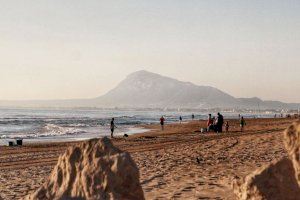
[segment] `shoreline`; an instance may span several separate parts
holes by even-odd
[[[34,113],[30,110],[18,110],[17,115],[14,111],[4,112],[4,117],[0,119],[0,120],[3,125],[0,130],[0,145],[7,145],[9,141],[15,141],[15,139],[23,139],[25,143],[35,143],[39,142],[43,143],[54,142],[80,141],[98,137],[110,136],[109,121],[112,116],[119,118],[116,123],[119,129],[116,129],[115,136],[120,135],[129,134],[127,135],[137,134],[149,131],[150,130],[144,130],[146,126],[158,125],[160,116],[164,113],[153,113],[149,112],[143,113],[138,112],[130,113],[117,112],[113,113],[99,112],[92,110],[88,112],[82,112],[82,110],[72,110],[72,112],[63,113],[60,109],[46,112],[42,109]],[[166,112],[165,114],[168,123],[178,123],[179,116],[183,116],[184,121],[191,121],[191,113],[194,112],[186,113],[178,112],[174,113],[170,112]],[[244,113],[245,116],[251,118],[260,117],[264,118],[268,117],[272,117],[272,115],[264,113]],[[196,120],[206,120],[208,114],[204,113],[195,113]],[[224,113],[224,117],[228,119],[236,119],[238,115],[237,113],[229,113]],[[15,124],[10,124],[12,120],[16,120]],[[76,116],[73,120],[72,116]]]
[[[58,143],[74,143],[88,140],[93,139],[106,137],[110,138],[110,134],[104,135],[104,136],[99,133],[99,137],[84,137],[85,134],[80,134],[80,137],[68,137],[58,136],[50,137],[44,136],[46,137],[28,138],[23,139],[21,138],[0,138],[0,146],[8,146],[7,143],[9,141],[14,141],[17,139],[22,139],[23,141],[23,145],[45,144]],[[123,138],[123,134],[127,134],[130,136],[128,137],[150,136],[146,133],[151,133],[156,132],[154,134],[156,135],[165,134],[164,132],[160,131],[160,124],[159,123],[155,123],[151,124],[142,124],[130,126],[125,129],[128,131],[122,132],[122,135],[117,133],[114,137],[118,139]],[[166,123],[165,126],[180,125],[188,124],[196,122],[200,122],[198,123],[203,125],[199,126],[199,130],[198,130],[200,133],[200,128],[207,128],[205,127],[207,126],[202,124],[207,122],[207,120],[200,119],[196,119],[194,120],[188,120],[184,121],[180,124],[179,122],[174,122]],[[247,120],[265,120],[288,119],[286,118],[277,118],[267,117],[265,118],[244,118]],[[239,119],[237,118],[228,118],[223,120],[227,121],[236,121]],[[206,134],[211,134],[214,132],[210,132]],[[107,129],[107,133],[111,130]],[[225,132],[224,129],[223,127],[223,132]]]
[[[101,135],[100,132],[98,137],[88,137],[88,134],[82,133],[84,134],[77,135],[78,136],[77,138],[75,134],[73,137],[68,137],[68,135],[63,136],[59,136],[47,137],[49,136],[42,137],[22,138],[0,138],[0,146],[7,146],[8,141],[14,141],[18,139],[22,139],[23,141],[23,145],[25,145],[37,143],[51,143],[70,142],[77,142],[84,141],[97,138],[109,137],[110,136],[109,134],[105,135]],[[139,126],[136,126],[128,127],[127,126],[126,131],[122,132],[122,134],[127,134],[130,136],[137,134],[144,133],[150,131],[150,129],[143,128],[143,125]],[[121,137],[121,134],[116,134],[116,137]],[[107,133],[111,130],[107,129]]]

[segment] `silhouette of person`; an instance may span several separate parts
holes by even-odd
[[[228,134],[229,131],[229,122],[227,120],[225,124],[225,129]]]
[[[114,135],[114,129],[118,127],[115,126],[114,119],[113,117],[110,123],[111,134],[111,138],[114,138],[113,133]]]
[[[224,125],[224,119],[223,114],[222,116],[219,112],[217,115],[218,115],[217,120],[216,127],[217,125],[217,132],[222,133],[223,123]]]
[[[160,118],[161,130],[163,131],[164,130],[164,126],[165,118],[163,116]]]
[[[244,130],[244,126],[246,125],[245,119],[244,121],[244,117],[241,117],[240,122],[241,132],[245,131]]]

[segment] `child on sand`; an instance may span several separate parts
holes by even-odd
[[[182,116],[180,116],[179,121],[180,119],[180,123],[181,125],[183,118],[182,120]]]
[[[245,119],[244,121],[244,117],[241,117],[240,122],[241,132],[245,131],[244,130],[244,126],[246,125]]]
[[[228,134],[229,130],[229,123],[230,122],[226,121],[225,128],[225,129]]]

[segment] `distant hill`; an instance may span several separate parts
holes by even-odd
[[[93,99],[62,100],[42,101],[0,101],[0,106],[42,107],[101,107],[138,108],[190,108],[201,109],[224,108],[271,109],[297,109],[300,105],[300,104],[290,104],[277,101],[264,101],[258,98],[236,98],[216,88],[208,86],[199,86],[189,82],[184,82],[157,74],[146,71],[139,71],[129,75],[115,88],[104,95]]]
[[[112,106],[118,105],[120,107],[143,107],[178,108],[182,107],[189,108],[202,108],[223,107],[232,105],[237,102],[235,98],[215,88],[207,86],[200,86],[187,82],[183,82],[167,77],[145,71],[139,71],[129,75],[115,88],[103,96],[97,98],[96,100],[99,105]]]

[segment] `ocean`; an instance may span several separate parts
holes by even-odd
[[[140,133],[149,131],[138,126],[138,125],[157,124],[159,123],[159,118],[163,115],[166,119],[166,123],[171,123],[178,122],[179,116],[183,116],[183,120],[191,120],[192,112],[150,111],[128,111],[89,109],[0,109],[0,145],[6,144],[10,140],[19,138],[23,139],[25,143],[30,142],[71,141],[82,140],[93,138],[97,138],[105,136],[110,136],[110,121],[113,116],[117,127],[115,134],[117,136],[119,135]],[[207,113],[195,113],[195,119],[207,119]],[[231,118],[235,118],[239,114],[233,113],[225,113],[224,116]],[[268,117],[268,115],[264,115],[263,117]]]

